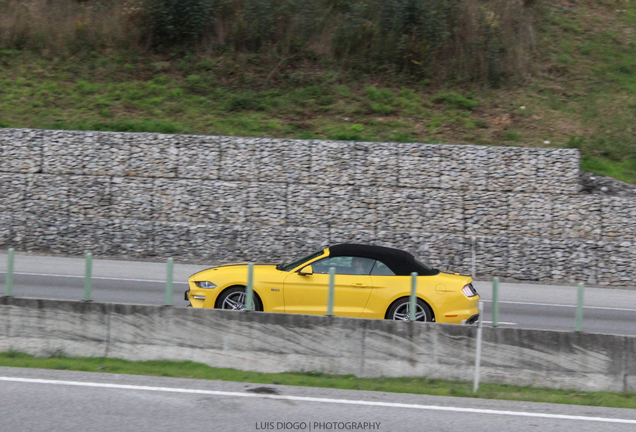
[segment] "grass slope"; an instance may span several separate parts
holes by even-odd
[[[104,130],[377,141],[420,142],[579,148],[583,154],[582,169],[636,184],[636,0],[537,1],[532,10],[537,48],[536,59],[525,78],[496,89],[471,83],[432,82],[389,73],[357,73],[334,62],[285,59],[275,65],[259,62],[255,54],[185,55],[157,55],[113,50],[66,57],[11,50],[0,51],[0,127]]]
[[[495,399],[626,408],[636,408],[636,393],[586,392],[575,390],[559,390],[496,384],[481,384],[478,394],[472,393],[472,383],[421,378],[360,378],[350,375],[329,375],[315,372],[299,373],[262,373],[241,371],[232,369],[213,368],[203,364],[186,361],[151,361],[137,362],[108,358],[79,358],[67,357],[61,354],[48,358],[40,358],[13,351],[0,353],[0,366],[127,374],[256,383],[261,384],[273,384],[387,392]]]

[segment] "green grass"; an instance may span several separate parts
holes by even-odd
[[[628,0],[618,9],[613,2],[576,2],[565,8],[558,2],[537,2],[534,8],[537,38],[534,66],[523,80],[511,80],[496,88],[465,82],[438,82],[393,72],[364,73],[327,62],[289,61],[277,69],[255,59],[256,54],[216,53],[210,56],[184,55],[159,56],[151,53],[116,51],[92,52],[69,57],[36,54],[26,51],[0,49],[0,127],[13,127],[150,132],[365,141],[422,142],[540,147],[577,147],[582,152],[582,169],[636,184],[636,0]]]
[[[350,375],[330,375],[316,372],[290,373],[266,373],[248,372],[224,368],[214,368],[203,364],[187,361],[151,361],[137,362],[108,358],[75,358],[59,353],[47,358],[36,357],[14,351],[0,353],[0,366],[126,374],[228,381],[344,389],[432,395],[525,401],[624,408],[636,408],[636,393],[591,392],[575,390],[560,390],[482,383],[478,394],[472,393],[472,383],[422,378],[360,378]]]

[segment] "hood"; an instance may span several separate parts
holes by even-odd
[[[188,277],[191,278],[203,272],[204,272],[221,268],[232,267],[238,267],[242,266],[247,267],[249,263],[226,263],[228,264],[223,264],[208,268],[201,270],[195,273]],[[275,266],[278,264],[276,263],[254,263],[255,266]]]

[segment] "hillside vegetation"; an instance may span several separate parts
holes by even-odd
[[[42,0],[0,0],[0,127],[14,127],[107,130],[328,139],[430,142],[523,146],[576,147],[583,153],[582,169],[636,183],[636,0],[179,0],[100,1]]]

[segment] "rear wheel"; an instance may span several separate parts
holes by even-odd
[[[410,314],[410,303],[409,298],[401,298],[394,302],[387,311],[386,319],[408,321]],[[415,320],[423,322],[431,322],[435,320],[431,308],[422,300],[417,298]]]
[[[246,287],[235,286],[226,290],[222,293],[217,301],[217,308],[231,310],[245,310],[246,292]],[[254,293],[253,301],[254,303],[254,311],[263,311],[263,307],[261,302],[257,295]]]

